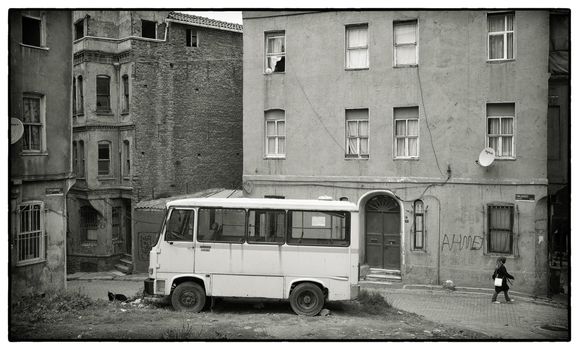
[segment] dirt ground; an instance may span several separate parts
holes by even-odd
[[[305,317],[294,314],[287,302],[265,302],[234,300],[216,300],[214,308],[197,314],[174,311],[169,305],[138,300],[132,303],[97,301],[80,311],[47,312],[40,316],[22,312],[11,312],[10,340],[86,340],[90,339],[113,340],[151,340],[155,339],[176,340],[225,340],[229,339],[257,340],[372,339],[391,340],[402,339],[406,340],[419,339],[423,340],[446,339],[489,339],[485,334],[454,328],[428,321],[417,315],[386,307],[373,310],[355,301],[327,303],[326,307],[330,312],[328,316]]]

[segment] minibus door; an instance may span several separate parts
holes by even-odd
[[[195,213],[193,209],[187,209],[173,208],[169,215],[165,227],[165,231],[157,251],[158,255],[158,261],[157,272],[161,274],[169,274],[192,273],[194,270],[194,227]]]

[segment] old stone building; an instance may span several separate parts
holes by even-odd
[[[247,197],[315,198],[324,195],[357,203],[360,210],[361,266],[377,278],[401,280],[405,283],[438,284],[450,279],[460,286],[493,288],[490,279],[498,256],[506,256],[509,271],[516,276],[516,290],[545,295],[549,278],[548,186],[549,42],[550,11],[432,11],[412,10],[400,11],[244,11],[244,144],[243,187]],[[561,110],[569,108],[563,89],[560,93]]]
[[[9,259],[11,295],[19,295],[64,289],[66,285],[66,195],[74,181],[71,169],[71,93],[72,67],[72,15],[69,11],[11,10],[9,14],[9,108],[11,143],[9,150],[10,203]]]
[[[130,272],[135,244],[132,217],[133,206],[139,201],[195,192],[210,187],[240,187],[242,163],[242,26],[169,11],[74,11],[74,62],[73,161],[78,180],[69,197],[69,217],[68,264],[71,271],[109,270],[115,267]]]

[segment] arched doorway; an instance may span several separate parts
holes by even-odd
[[[365,206],[365,237],[366,263],[372,268],[378,268],[400,270],[400,205],[394,198],[386,195],[377,195],[368,200]]]

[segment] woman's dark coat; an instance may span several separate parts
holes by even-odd
[[[504,265],[502,265],[497,269],[496,269],[492,276],[493,280],[498,277],[503,279],[502,284],[502,286],[500,287],[495,286],[495,290],[497,293],[503,291],[508,291],[509,287],[506,281],[510,279],[514,280],[515,278],[507,272],[507,271]]]

